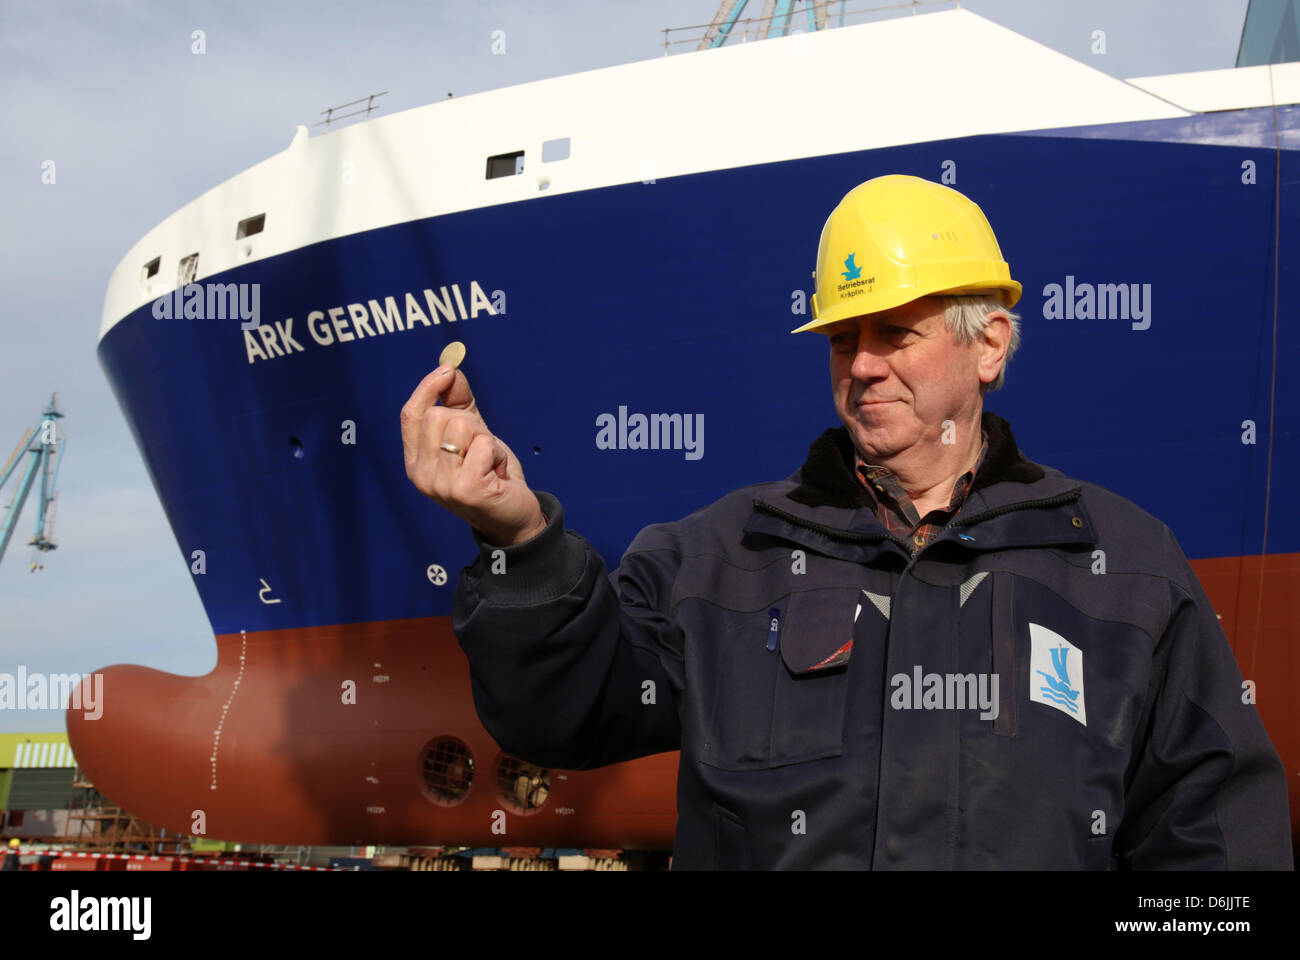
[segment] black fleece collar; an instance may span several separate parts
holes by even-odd
[[[811,445],[808,458],[799,473],[800,485],[788,494],[790,500],[810,506],[827,506],[858,508],[872,504],[871,495],[854,473],[854,449],[846,427],[840,426],[826,431]],[[1009,422],[988,411],[983,411],[980,424],[988,436],[989,449],[980,470],[974,478],[970,493],[1003,481],[1030,483],[1043,478],[1045,474],[1041,467],[1023,457],[1016,445]]]

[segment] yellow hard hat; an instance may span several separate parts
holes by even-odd
[[[17,838],[11,838],[9,842],[9,846],[16,848],[21,846],[21,841]]]
[[[950,187],[908,175],[887,175],[868,180],[849,191],[832,212],[823,227],[817,256],[811,321],[791,333],[819,329],[849,318],[891,309],[925,296],[999,292],[1008,310],[1020,299],[1022,286],[1011,277],[989,222],[975,202]]]

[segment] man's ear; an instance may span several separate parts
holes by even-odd
[[[978,375],[982,385],[981,390],[994,383],[1005,364],[1011,340],[1012,330],[1009,316],[1005,310],[995,309],[986,314],[988,321],[978,342],[980,353],[978,365]]]

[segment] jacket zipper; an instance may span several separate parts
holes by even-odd
[[[910,551],[907,542],[890,534],[869,534],[843,530],[801,518],[771,505],[760,499],[754,499],[753,503],[756,508],[799,526],[833,538],[851,542],[870,542],[886,539],[892,540]]]
[[[1052,497],[1039,500],[1005,505],[968,518],[954,519],[943,527],[943,532],[954,526],[967,525],[1017,510],[1035,507],[1057,506],[1076,500],[1080,496],[1082,488],[1075,489]]]
[[[756,497],[752,502],[756,508],[794,524],[830,537],[851,542],[868,542],[889,539],[903,547],[912,556],[911,544],[891,534],[869,534],[843,530],[805,519],[775,507]],[[1048,498],[1005,505],[971,517],[952,520],[941,529],[942,533],[955,526],[968,525],[1018,510],[1061,505],[1079,499],[1082,487]]]

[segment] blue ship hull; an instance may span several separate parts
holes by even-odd
[[[1294,245],[1300,214],[1294,154],[1300,142],[1300,107],[1006,135],[990,135],[723,170],[534,199],[409,222],[308,246],[204,280],[260,285],[262,323],[279,323],[302,349],[251,357],[239,320],[158,319],[147,302],[108,330],[99,357],[137,440],[188,567],[203,550],[204,571],[193,578],[218,640],[406,620],[446,623],[459,571],[476,553],[467,526],[416,492],[404,474],[398,412],[451,339],[467,344],[466,372],[487,423],[519,456],[531,486],[558,495],[570,526],[595,544],[611,570],[636,532],[649,523],[678,519],[742,485],[791,475],[821,431],[836,424],[824,337],[788,333],[803,322],[817,240],[826,215],[850,186],[888,172],[939,179],[947,169],[987,214],[1023,293],[1023,345],[985,407],[1008,419],[1026,456],[1119,493],[1169,524],[1194,564],[1266,556],[1281,566],[1259,601],[1236,580],[1231,598],[1256,612],[1255,635],[1228,629],[1244,669],[1269,665],[1280,701],[1294,694],[1300,557],[1299,516],[1284,480],[1300,472],[1300,273]],[[599,421],[621,412],[703,418],[701,455],[683,449],[601,449]],[[1098,315],[1083,292],[1102,284],[1138,285],[1146,317]],[[1274,702],[1264,720],[1291,770],[1299,738],[1295,705]],[[346,307],[391,298],[400,312],[391,330],[362,337]],[[470,315],[473,282],[499,307]],[[408,325],[407,292],[429,320]],[[329,344],[320,317],[342,307]],[[1224,588],[1206,586],[1228,625]],[[454,321],[435,309],[425,291],[454,309]]]

